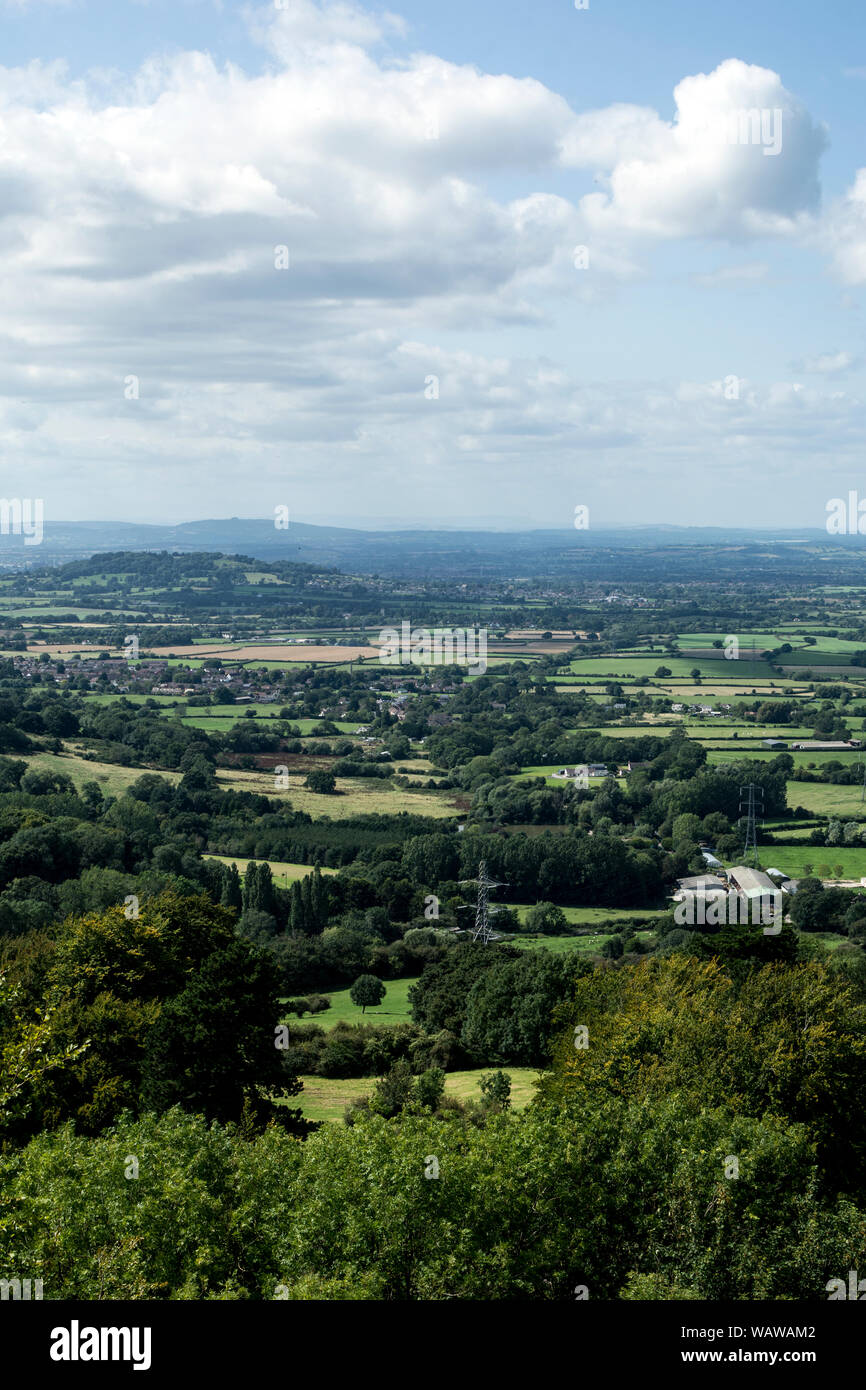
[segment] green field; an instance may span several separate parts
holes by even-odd
[[[795,878],[802,876],[804,864],[811,864],[814,874],[820,877],[836,877],[835,866],[842,865],[842,878],[859,879],[866,876],[866,847],[765,845],[759,847],[759,855],[762,864],[767,867],[777,868]]]
[[[361,1023],[399,1023],[412,1021],[407,993],[416,980],[409,978],[390,981],[385,981],[386,993],[381,1005],[377,1007],[368,1007],[365,1013],[351,1001],[349,988],[326,995],[331,1001],[331,1009],[314,1016],[306,1015],[303,1022],[314,1022],[328,1030],[340,1022]],[[293,1015],[285,1020],[291,1024],[292,1019],[299,1021]]]
[[[148,701],[155,701],[158,705],[170,708],[176,705],[184,703],[182,697],[171,695],[162,695],[124,694],[116,693],[104,694],[86,693],[83,698],[88,703],[104,706],[114,704],[121,700],[127,700],[133,704],[140,705]]]
[[[306,1118],[317,1121],[340,1122],[348,1102],[362,1096],[371,1094],[376,1084],[376,1077],[338,1079],[306,1075],[301,1077],[304,1087],[303,1093],[289,1101],[292,1107],[301,1109]],[[481,1099],[480,1079],[499,1068],[486,1068],[451,1072],[446,1075],[445,1093],[461,1100]],[[535,1084],[540,1074],[536,1069],[506,1066],[501,1069],[512,1079],[511,1099],[512,1107],[518,1110],[524,1108],[533,1097]]]
[[[856,785],[844,786],[827,783],[817,783],[789,781],[787,785],[788,805],[792,808],[800,806],[817,815],[846,820],[855,820],[866,819],[866,808],[861,800],[861,787]]]
[[[864,644],[836,637],[818,636],[813,645],[804,645],[800,634],[812,635],[808,624],[792,629],[783,624],[776,632],[748,633],[737,633],[740,652],[750,656],[753,644],[758,650],[765,648],[772,650],[787,642],[795,648],[794,652],[782,654],[786,663],[800,652],[805,654],[838,653],[852,652],[863,649]],[[725,641],[726,633],[680,633],[677,639],[680,648],[706,648],[715,640]]]
[[[574,675],[610,674],[615,677],[622,676],[629,677],[646,676],[653,678],[658,667],[665,666],[673,677],[688,677],[693,669],[698,669],[702,677],[718,678],[740,682],[747,679],[766,678],[772,674],[767,662],[741,660],[734,662],[720,658],[668,656],[661,654],[643,657],[610,655],[604,656],[579,658],[571,662],[569,668]]]

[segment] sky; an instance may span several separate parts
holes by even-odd
[[[303,0],[248,5],[222,0],[0,0],[0,440],[3,496],[43,499],[46,533],[52,519],[157,522],[274,515],[345,526],[541,527],[671,525],[824,526],[829,500],[866,492],[864,293],[866,286],[866,18],[856,0],[728,0],[718,7],[687,0],[434,0],[399,0],[393,9]]]

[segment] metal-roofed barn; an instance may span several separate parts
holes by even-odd
[[[729,869],[728,875],[730,883],[748,899],[777,891],[777,885],[765,872],[745,866],[738,866]]]

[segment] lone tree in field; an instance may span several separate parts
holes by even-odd
[[[350,988],[350,997],[353,1003],[362,1007],[362,1015],[365,1011],[367,1006],[375,1006],[381,1003],[385,996],[386,988],[383,982],[376,976],[369,974],[365,974],[358,977]]]
[[[305,780],[305,786],[315,793],[326,794],[333,794],[336,789],[336,779],[332,772],[321,769],[315,769],[310,771]]]

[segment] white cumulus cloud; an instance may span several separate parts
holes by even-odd
[[[590,225],[599,232],[624,232],[662,237],[704,236],[737,240],[754,236],[791,234],[805,227],[820,205],[818,162],[826,143],[825,132],[771,70],[729,58],[710,73],[686,77],[674,88],[675,118],[666,124],[652,112],[616,108],[580,117],[565,146],[563,160],[590,164],[593,148],[607,155],[605,191],[585,195],[580,205]]]

